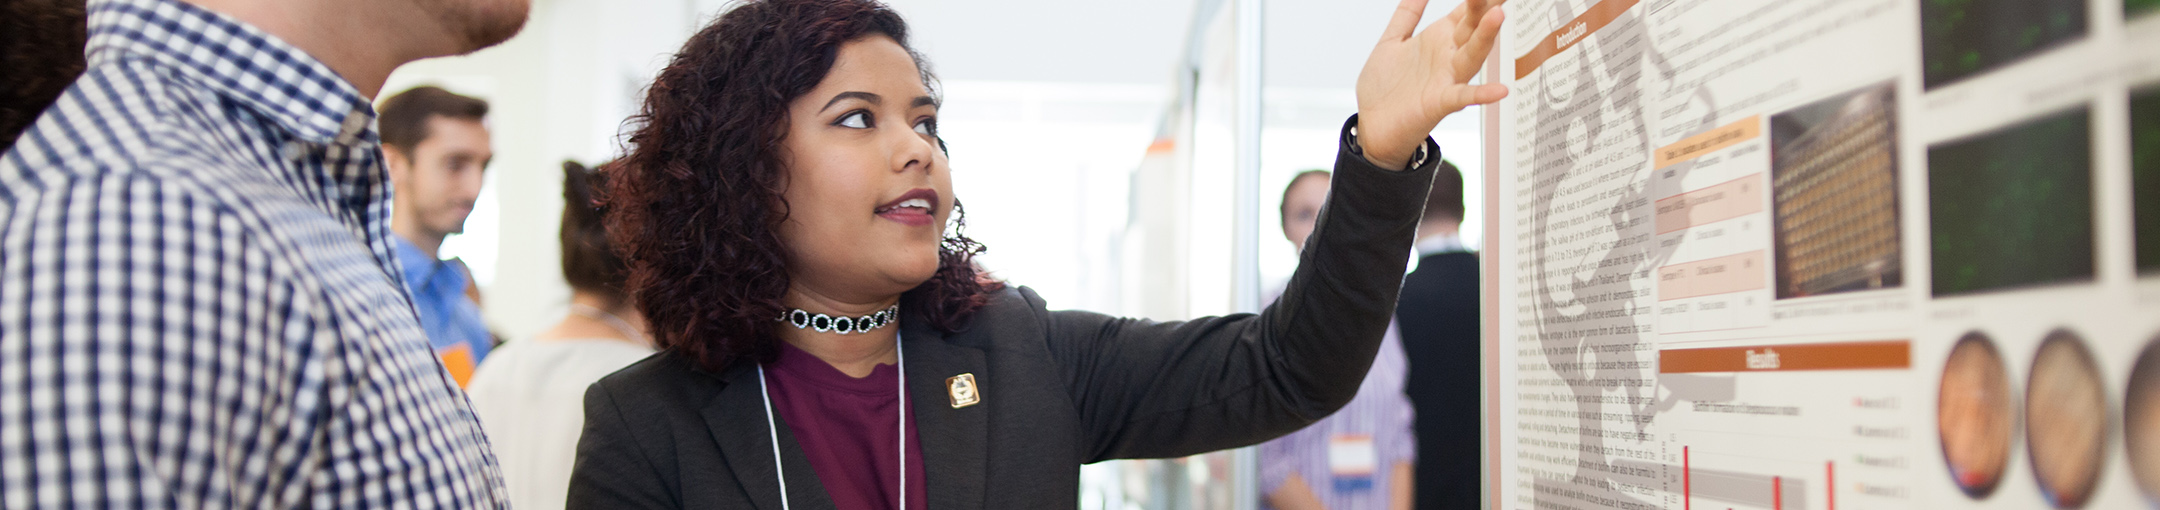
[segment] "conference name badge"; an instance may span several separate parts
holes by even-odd
[[[1336,493],[1344,493],[1374,489],[1374,477],[1377,470],[1377,454],[1373,437],[1369,434],[1337,434],[1330,438],[1328,449],[1328,461],[1334,489]]]

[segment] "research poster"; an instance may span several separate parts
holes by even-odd
[[[2160,0],[1513,0],[1489,75],[1513,91],[1489,115],[1487,275],[1488,501],[1502,509],[1722,510],[2160,508],[2160,493]]]

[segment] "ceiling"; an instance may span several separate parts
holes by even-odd
[[[1168,84],[1181,53],[1196,0],[1101,0],[1082,2],[987,0],[889,0],[889,4],[910,22],[918,48],[943,80],[1145,84]]]
[[[1222,0],[1099,0],[1084,2],[1009,0],[887,0],[912,24],[916,44],[943,80],[1142,84],[1168,86],[1186,47],[1194,12],[1201,4],[1216,4]],[[1356,74],[1398,0],[1265,0],[1267,79],[1270,86],[1313,88],[1347,88],[1354,84]],[[1425,16],[1427,22],[1437,19],[1457,1],[1436,0]],[[702,12],[710,13],[727,3],[719,0],[698,0]]]

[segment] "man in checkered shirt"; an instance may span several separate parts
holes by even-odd
[[[437,364],[401,282],[390,239],[390,193],[369,102],[391,70],[412,59],[467,52],[505,40],[524,24],[527,0],[91,0],[87,72],[0,159],[0,508],[498,508],[504,506],[497,468],[468,403]]]

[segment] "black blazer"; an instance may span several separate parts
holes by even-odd
[[[1385,172],[1346,150],[1339,156],[1331,196],[1284,296],[1265,312],[1159,323],[1077,311],[1049,311],[1035,292],[1021,287],[998,292],[961,332],[943,334],[904,310],[900,326],[907,363],[910,415],[923,451],[929,506],[936,509],[1075,508],[1080,464],[1111,459],[1173,457],[1253,444],[1296,430],[1333,412],[1352,399],[1380,344],[1394,305],[1425,194],[1439,160],[1437,144],[1426,141],[1433,157],[1412,172]],[[602,379],[586,392],[586,419],[567,504],[572,509],[781,509],[772,445],[755,370],[744,363],[717,374],[702,371],[683,358],[664,352]],[[778,427],[791,505],[798,510],[834,507],[785,423]],[[982,402],[965,408],[951,408],[945,378],[973,373]]]
[[[1470,252],[1435,253],[1421,258],[1416,270],[1405,278],[1396,314],[1408,363],[1405,391],[1416,413],[1414,431],[1418,440],[1418,462],[1415,470],[1417,510],[1472,510],[1480,507],[1480,430],[1482,411],[1480,399],[1481,371],[1480,289],[1478,256]]]

